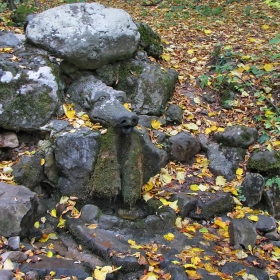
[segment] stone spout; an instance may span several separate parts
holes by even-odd
[[[98,122],[106,126],[110,126],[114,128],[121,128],[121,131],[126,134],[130,133],[134,126],[138,124],[139,117],[134,113],[126,109],[124,105],[127,99],[125,92],[116,90],[106,85],[99,80],[98,80],[93,76],[89,75],[89,76],[82,77],[73,83],[69,89],[68,93],[74,103],[78,103],[82,108],[86,109],[90,119],[94,122]]]

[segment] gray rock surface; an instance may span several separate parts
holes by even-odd
[[[170,155],[171,159],[176,160],[183,162],[184,162],[191,158],[200,151],[200,144],[198,140],[191,134],[187,132],[181,132],[176,135],[169,138],[170,146]]]
[[[244,195],[245,199],[244,204],[250,207],[254,206],[259,202],[261,201],[262,196],[265,184],[265,180],[264,179],[260,174],[256,173],[247,173],[242,183],[242,194]]]
[[[236,147],[247,148],[251,145],[256,141],[258,136],[257,129],[239,125],[234,125],[236,126],[226,127],[224,132],[214,134],[214,138],[218,143],[222,143],[227,146]]]
[[[279,151],[270,151],[266,150],[266,151],[254,151],[248,162],[247,167],[249,170],[261,172],[268,174],[276,174],[280,175],[280,155]]]
[[[270,216],[258,215],[259,219],[256,223],[255,226],[258,231],[262,233],[266,233],[274,231],[277,227],[276,222],[274,218]]]
[[[250,245],[252,249],[255,245],[257,238],[257,234],[253,224],[249,219],[244,218],[242,219],[236,219],[232,220],[229,227],[230,243],[234,246],[244,246],[247,250],[249,245]]]
[[[62,132],[57,135],[55,141],[55,149],[54,149],[57,166],[60,177],[58,183],[58,187],[62,195],[72,195],[80,198],[84,198],[88,196],[88,191],[86,188],[86,184],[90,178],[99,148],[97,141],[98,133],[87,129],[80,129],[73,133]]]
[[[73,4],[67,4],[53,8],[39,14],[29,22],[26,31],[27,39],[33,44],[49,51],[57,56],[65,59],[76,65],[82,69],[95,69],[110,62],[130,58],[136,50],[139,44],[140,36],[138,29],[130,16],[124,10],[111,8],[106,8],[105,6],[95,3],[77,3]]]
[[[233,209],[234,205],[234,202],[232,196],[228,193],[220,192],[216,192],[215,194],[208,192],[203,192],[200,196],[195,207],[189,212],[189,216],[192,218],[197,219],[202,219],[206,220],[212,218],[217,215],[220,214],[229,212]]]
[[[171,104],[168,108],[165,113],[167,121],[173,124],[177,124],[177,125],[182,123],[183,115],[183,110],[176,104]]]
[[[237,148],[231,147],[221,146],[217,144],[210,144],[207,151],[207,155],[210,161],[209,168],[212,173],[216,176],[223,176],[229,181],[234,179],[236,175],[236,171],[239,165],[238,164],[244,160],[245,155],[245,151],[241,148]]]
[[[161,44],[161,39],[159,35],[155,33],[152,29],[147,23],[137,22],[136,25],[137,23],[138,30],[140,34],[140,43],[139,45],[146,51],[149,56],[152,56],[158,59],[163,52],[163,47]]]
[[[97,77],[98,78],[108,85],[113,85],[118,90],[124,91],[127,95],[129,104],[130,102],[132,111],[138,114],[157,116],[162,115],[164,109],[167,101],[173,93],[178,74],[175,70],[167,69],[163,69],[160,65],[145,58],[143,59],[132,59],[106,66],[99,69]]]
[[[40,187],[40,183],[44,178],[43,170],[43,166],[41,164],[41,160],[43,157],[43,155],[39,153],[35,153],[34,155],[28,155],[20,157],[20,159],[18,163],[13,166],[13,175],[17,184],[21,184],[33,191],[36,187]]]
[[[90,276],[91,275],[86,266],[82,263],[75,263],[74,260],[68,260],[60,258],[50,258],[43,256],[41,256],[42,260],[35,263],[29,262],[31,263],[24,263],[24,264],[20,266],[20,270],[25,273],[29,271],[34,271],[38,273],[41,279],[46,276],[49,276],[51,271],[55,271],[55,277],[61,278],[59,277],[64,276],[70,276],[68,277],[74,276],[79,280],[83,280]]]
[[[7,270],[0,270],[0,279],[3,280],[12,280],[14,277],[13,273],[11,271]]]
[[[235,273],[245,270],[248,275],[248,277],[247,279],[251,279],[249,278],[250,276],[249,275],[253,275],[254,278],[250,278],[252,279],[263,280],[268,280],[269,278],[269,276],[267,272],[261,269],[253,267],[249,267],[239,263],[235,262],[228,262],[223,266],[222,271],[223,272],[231,275],[235,275]],[[237,276],[233,279],[240,280],[244,279],[245,278],[241,276]]]
[[[19,144],[18,139],[15,133],[13,132],[8,132],[0,134],[0,148],[8,147],[13,148],[18,147]]]
[[[102,213],[100,209],[96,206],[95,205],[87,204],[86,206],[85,204],[81,210],[81,219],[86,223],[91,224],[96,223],[99,218],[99,217]]]
[[[58,76],[58,66],[50,63],[47,54],[43,51],[32,48],[27,49],[25,46],[20,46],[15,49],[13,53],[2,53],[0,59],[0,68],[3,69],[0,73],[0,126],[7,129],[16,131],[21,130],[26,130],[30,131],[37,130],[43,125],[47,123],[57,112],[60,102],[58,97],[61,89],[58,83],[60,80]],[[17,56],[17,60],[12,60],[13,56]],[[2,36],[0,33],[0,42]]]
[[[32,192],[27,188],[23,186],[15,186],[0,182],[0,214],[1,218],[0,229],[0,234],[6,237],[14,236],[17,235],[24,236],[32,225],[34,224],[34,215],[35,215],[38,203],[36,193]]]

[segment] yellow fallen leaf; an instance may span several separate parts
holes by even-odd
[[[170,55],[165,53],[161,55],[161,58],[165,60],[166,61],[170,61]]]
[[[194,52],[194,50],[192,49],[190,49],[186,52],[189,54],[193,54]]]
[[[157,129],[160,128],[161,124],[161,122],[157,120],[152,120],[151,123],[151,125],[153,129]]]
[[[176,177],[177,180],[184,180],[185,178],[185,172],[177,172]]]
[[[98,224],[91,224],[86,226],[90,229],[96,229],[98,226]]]
[[[50,258],[54,257],[53,256],[53,252],[52,251],[48,251],[47,253],[47,257]]]
[[[124,103],[123,105],[127,110],[131,112],[131,104],[129,103]]]
[[[48,234],[48,238],[52,240],[57,240],[58,238],[56,234],[56,233],[53,232]]]
[[[143,196],[143,198],[146,202],[152,198],[153,198],[153,195],[149,193],[145,193]]]
[[[154,186],[152,182],[150,181],[148,181],[142,188],[142,189],[144,192],[148,192],[152,189],[153,189]]]
[[[38,229],[40,225],[39,221],[37,221],[34,223],[34,227]]]
[[[243,169],[241,168],[237,168],[236,173],[236,175],[237,179],[241,179],[243,174]]]
[[[250,219],[252,221],[257,222],[259,219],[259,217],[255,215],[251,215],[246,218]]]
[[[222,176],[217,176],[216,181],[216,185],[219,186],[224,186],[226,182],[226,179]]]
[[[56,209],[52,209],[50,213],[51,216],[53,217],[57,217],[57,214]]]
[[[178,203],[177,205],[178,201],[179,200],[174,200],[176,201],[170,202],[168,206],[174,210],[175,211],[179,210],[178,209]]]
[[[170,241],[174,240],[175,236],[173,235],[175,234],[169,233],[167,235],[166,233],[163,237],[167,240]]]
[[[173,130],[168,133],[172,136],[173,136],[177,135],[179,132],[177,130]]]
[[[201,263],[201,259],[199,257],[195,256],[191,258],[191,263],[196,266],[200,263]]]
[[[279,141],[274,141],[272,142],[273,146],[279,146],[280,145],[280,141],[278,140]]]
[[[194,123],[190,123],[188,124],[183,124],[183,128],[184,127],[189,130],[198,130],[199,129],[198,126]]]
[[[67,196],[63,196],[60,198],[60,202],[58,203],[63,204],[67,203],[68,199],[69,201],[69,197]]]
[[[265,30],[269,29],[269,26],[265,24],[261,26],[263,27],[262,28]]]
[[[206,30],[208,29],[204,30],[204,33],[207,34],[211,34],[213,32],[210,30]]]
[[[219,219],[215,219],[214,224],[223,229],[226,230],[228,229],[228,225],[227,227],[226,223]]]
[[[59,221],[59,223],[57,225],[58,228],[64,228],[65,226],[66,220],[61,217],[63,216],[60,216]]]
[[[41,166],[45,164],[45,159],[43,157],[40,161],[40,164]]]
[[[196,104],[200,104],[201,102],[200,103],[200,98],[198,97],[196,97],[193,99]]]
[[[65,103],[64,105],[63,103],[63,109],[65,114],[69,119],[73,119],[74,118],[76,113],[74,109],[73,110],[74,105],[72,104]]]
[[[127,242],[129,243],[127,244],[134,245],[137,243],[133,240],[129,239]]]
[[[198,191],[199,190],[199,186],[195,184],[192,184],[190,187],[191,190],[194,191]]]
[[[180,228],[184,227],[182,225],[182,218],[181,217],[177,217],[175,223],[176,227]]]
[[[269,63],[270,64],[266,64],[263,66],[264,70],[268,72],[273,70],[274,69],[273,64]]]
[[[3,265],[3,268],[0,269],[7,270],[12,270],[10,271],[14,270],[14,265],[12,261],[8,258],[9,259],[6,259]]]
[[[50,271],[50,275],[51,277],[55,276],[56,272],[54,271]]]

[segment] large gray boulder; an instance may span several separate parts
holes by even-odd
[[[244,204],[250,207],[254,206],[261,201],[265,185],[265,182],[264,177],[257,173],[247,173],[242,183],[242,194],[244,195],[245,199]]]
[[[200,144],[198,140],[188,132],[182,132],[178,134],[169,138],[170,148],[170,153],[171,159],[176,160],[183,162],[184,162],[191,158],[200,151]]]
[[[251,145],[257,140],[258,134],[257,129],[240,125],[236,125],[231,127],[226,127],[224,132],[214,134],[214,138],[218,143],[222,143],[227,146],[236,147],[247,148]]]
[[[64,5],[50,9],[39,14],[29,22],[26,31],[26,36],[29,41],[37,46],[49,51],[56,56],[64,58],[82,69],[96,69],[110,62],[131,58],[138,46],[140,39],[140,35],[137,27],[128,13],[121,9],[109,8],[96,3],[76,3]]]
[[[58,98],[60,89],[58,82],[58,66],[50,62],[46,53],[32,48],[27,49],[19,43],[15,48],[13,53],[2,53],[0,59],[0,127],[13,130],[23,130],[30,131],[37,130],[43,125],[47,123],[57,112],[60,103]],[[1,45],[1,37],[6,38],[6,33],[0,33],[0,47],[4,46],[8,48],[7,43]],[[14,34],[9,34],[10,37],[14,36],[15,42],[17,38]]]
[[[18,235],[25,236],[28,231],[33,225],[35,218],[34,218],[38,204],[37,194],[33,192],[27,188],[21,185],[15,186],[0,182],[0,214],[1,218],[0,227],[0,235],[7,237],[14,236]]]

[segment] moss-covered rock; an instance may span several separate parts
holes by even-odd
[[[37,130],[55,116],[61,103],[59,97],[60,93],[59,76],[58,66],[50,62],[46,54],[35,49],[31,48],[27,50],[25,47],[18,47],[13,54],[4,54],[0,59],[0,69],[2,69],[0,76],[0,126],[7,129],[32,131]],[[10,61],[13,55],[17,56],[19,60],[14,60]]]
[[[142,114],[158,116],[162,115],[164,109],[168,100],[173,93],[173,92],[177,78],[177,72],[170,69],[163,69],[159,64],[145,61],[135,60],[131,60],[120,63],[118,81],[116,88],[127,93],[128,99],[132,106],[132,110],[137,113]]]
[[[278,151],[258,151],[253,153],[248,162],[247,167],[249,170],[253,171],[257,171],[261,173],[270,174],[280,175],[280,152]]]
[[[146,51],[148,55],[157,58],[161,55],[163,51],[163,47],[161,43],[161,39],[159,35],[153,31],[151,27],[148,24],[139,22],[137,23],[139,34],[140,32],[140,47],[141,47]]]
[[[121,176],[122,180],[121,185],[121,190],[123,201],[130,206],[133,206],[140,197],[141,195],[141,188],[143,184],[143,154],[141,141],[138,133],[133,131],[129,134],[119,134],[118,155],[118,160],[120,164],[121,168]]]
[[[112,127],[109,127],[106,134],[100,136],[98,142],[99,142],[100,148],[97,158],[94,170],[90,180],[87,185],[90,195],[98,197],[107,198],[114,198],[120,193],[122,185],[121,181],[120,172],[120,166],[118,162],[117,156],[116,135]]]

